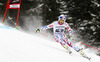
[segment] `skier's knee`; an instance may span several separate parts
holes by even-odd
[[[72,47],[72,43],[71,42],[67,42],[67,44],[71,47]]]
[[[61,42],[60,43],[62,46],[66,44]]]
[[[59,42],[57,39],[56,42]]]
[[[58,36],[54,36],[57,43],[58,41],[59,43],[59,37]]]

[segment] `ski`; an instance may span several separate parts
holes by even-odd
[[[89,60],[91,60],[91,58],[89,57],[86,58]]]
[[[91,58],[86,55],[81,49],[79,52],[81,55],[83,57],[89,60],[91,60]]]
[[[85,58],[89,60],[91,60],[91,58],[87,56],[82,56]]]
[[[63,46],[66,50],[67,53],[70,54],[73,52],[67,47],[69,46]]]

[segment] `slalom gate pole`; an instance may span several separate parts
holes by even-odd
[[[16,24],[16,28],[17,30],[18,22],[20,10],[20,7],[18,10],[17,20]]]
[[[18,28],[18,24],[19,16],[21,5],[21,0],[20,1],[20,8],[18,8],[17,20],[16,25],[16,30]]]
[[[4,24],[4,21],[6,16],[7,10],[9,8],[7,8],[9,0],[7,2],[7,6],[6,7],[4,16],[2,24]]]
[[[49,37],[43,33],[40,32],[40,34],[41,34],[46,37]]]

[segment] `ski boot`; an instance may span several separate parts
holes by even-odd
[[[67,51],[67,53],[71,54],[73,52],[67,47],[69,46],[64,45],[63,46]]]
[[[83,57],[88,59],[88,60],[92,59],[86,55],[82,50],[81,48],[79,51],[79,52]]]

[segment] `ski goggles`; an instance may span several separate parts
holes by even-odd
[[[63,18],[62,20],[61,18],[60,21],[64,22]]]

